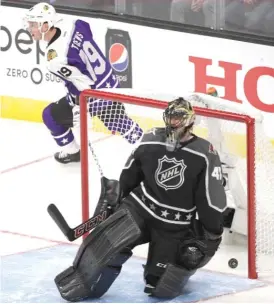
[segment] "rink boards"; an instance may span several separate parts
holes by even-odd
[[[12,97],[8,96],[3,96],[0,100],[1,101],[0,112],[0,117],[36,122],[42,122],[42,110],[50,103],[47,101],[40,101],[27,98]],[[163,126],[162,115],[162,111],[158,109],[144,109],[144,107],[127,105],[127,110],[130,116],[145,130],[147,130],[156,126]],[[246,154],[246,137],[244,136],[245,128],[241,124],[239,133],[226,133],[225,136],[226,143],[230,153],[244,158]],[[93,131],[107,134],[111,134],[104,126],[101,121],[95,118],[93,121]],[[205,129],[199,127],[194,130],[196,134],[203,137],[207,134]],[[269,140],[274,148],[274,139]],[[239,128],[234,128],[235,130],[239,131]]]

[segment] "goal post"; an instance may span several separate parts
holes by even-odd
[[[189,101],[194,105],[195,112],[197,116],[197,125],[193,133],[210,140],[218,151],[219,147],[224,153],[220,154],[221,158],[233,154],[233,158],[238,159],[234,164],[236,169],[243,167],[240,171],[240,177],[243,181],[243,185],[246,190],[246,205],[239,208],[246,211],[248,255],[248,277],[255,280],[258,276],[258,272],[263,271],[265,267],[261,265],[259,255],[267,253],[274,257],[274,230],[268,229],[268,222],[273,220],[274,226],[274,210],[271,208],[265,212],[259,208],[264,207],[265,202],[258,201],[258,191],[263,191],[256,178],[258,163],[265,162],[264,156],[258,152],[258,144],[256,126],[262,119],[260,114],[248,110],[237,104],[218,98],[199,93],[188,94]],[[144,132],[154,127],[164,126],[162,118],[163,109],[165,109],[168,102],[177,97],[166,94],[143,92],[137,92],[131,89],[129,90],[119,89],[113,90],[109,90],[86,90],[81,93],[80,98],[80,117],[81,165],[82,203],[82,210],[83,222],[89,218],[89,170],[91,169],[88,164],[89,146],[88,138],[89,134],[88,126],[91,119],[91,132],[96,133],[112,134],[115,136],[120,136],[119,131],[112,132],[110,128],[106,128],[96,117],[96,113],[91,113],[92,119],[88,113],[88,106],[89,100],[102,100],[114,102],[113,106],[109,111],[116,112],[117,102],[124,103],[127,114],[138,122]],[[239,132],[241,143],[244,147],[239,153],[234,151],[238,149],[238,137],[233,136]],[[267,216],[266,223],[262,224],[257,223],[260,214],[266,215],[267,211]],[[268,189],[274,191],[274,185],[272,181]],[[216,136],[216,132],[221,132],[222,136]],[[270,233],[269,238],[265,237],[265,233]],[[225,147],[227,142],[229,147],[226,151]],[[274,264],[271,268],[272,272],[274,269]],[[268,231],[260,231],[265,228]],[[236,154],[246,154],[240,156]],[[260,150],[265,147],[259,147]]]

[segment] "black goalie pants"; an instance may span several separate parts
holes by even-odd
[[[149,249],[146,266],[145,267],[144,274],[147,283],[155,285],[162,274],[163,274],[168,263],[177,264],[179,252],[179,246],[189,232],[188,226],[184,227],[181,225],[168,224],[154,217],[146,210],[130,195],[121,203],[130,210],[139,226],[142,233],[140,237],[131,246],[132,249],[139,245],[149,243]]]

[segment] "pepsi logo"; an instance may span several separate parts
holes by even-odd
[[[129,56],[128,51],[124,45],[120,43],[115,43],[110,47],[109,52],[109,60],[114,70],[118,72],[123,72],[128,68],[129,60]]]

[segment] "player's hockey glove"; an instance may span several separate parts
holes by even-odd
[[[101,194],[94,213],[94,216],[108,209],[111,209],[111,213],[114,213],[120,205],[121,193],[119,181],[115,180],[110,180],[103,176],[101,179]]]
[[[221,235],[216,235],[206,230],[202,225],[198,219],[193,222],[193,228],[189,235],[182,243],[180,247],[179,259],[179,263],[186,268],[190,270],[195,269],[202,267],[207,264],[214,255],[218,249],[222,239]]]

